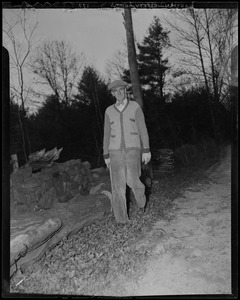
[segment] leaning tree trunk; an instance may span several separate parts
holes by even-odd
[[[132,17],[131,10],[131,8],[124,9],[123,17],[124,19],[124,24],[126,31],[127,44],[128,54],[128,60],[129,64],[131,81],[133,90],[133,93],[134,99],[141,107],[143,110],[143,101],[142,97],[140,81],[139,76],[137,62],[136,56],[136,52],[134,40],[134,34],[133,30]],[[150,173],[152,178],[149,179],[153,180],[153,174],[152,165],[151,161],[150,161],[147,166],[149,175]],[[129,197],[134,197],[132,190],[131,191],[131,196]]]
[[[142,98],[140,82],[136,57],[136,52],[134,40],[133,26],[132,21],[132,17],[131,10],[131,8],[124,9],[123,17],[124,19],[124,24],[126,31],[127,44],[128,54],[128,60],[130,71],[130,75],[132,84],[134,100],[143,108],[143,102]]]

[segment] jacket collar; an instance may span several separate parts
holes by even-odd
[[[129,104],[129,100],[127,99],[126,98],[127,101],[125,106],[123,110],[122,111],[118,110],[117,106],[116,105],[115,103],[114,106],[114,107],[117,112],[122,113],[125,109],[126,111],[126,107],[127,108]]]

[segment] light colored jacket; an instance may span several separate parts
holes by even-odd
[[[105,112],[104,127],[103,152],[104,159],[109,158],[109,151],[121,150],[126,149],[141,149],[143,153],[147,153],[150,151],[149,144],[149,138],[146,126],[143,112],[140,106],[137,102],[133,101],[127,101],[125,108],[120,112],[114,104],[108,107]]]

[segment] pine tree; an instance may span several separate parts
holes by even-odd
[[[140,80],[142,85],[147,85],[155,96],[159,97],[163,102],[164,96],[163,90],[165,81],[165,73],[168,68],[168,59],[163,59],[163,50],[169,46],[170,42],[168,35],[170,31],[164,31],[162,26],[158,17],[155,16],[153,22],[150,26],[148,30],[148,35],[144,37],[143,42],[137,45],[139,50],[139,54],[137,56],[139,66],[139,70]]]
[[[111,94],[108,90],[105,82],[94,67],[86,66],[84,70],[80,81],[78,85],[78,100],[87,105],[86,113],[88,114],[88,124],[89,136],[93,142],[92,151],[96,149],[96,155],[98,159],[98,163],[99,165],[102,158],[102,146],[103,136],[104,118],[104,114],[106,109],[109,105],[113,104],[113,98]]]

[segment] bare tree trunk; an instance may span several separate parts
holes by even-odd
[[[192,16],[194,22],[194,26],[196,34],[197,45],[199,53],[199,55],[201,63],[202,70],[204,77],[206,90],[208,95],[208,102],[211,116],[212,120],[213,129],[215,138],[216,138],[217,140],[218,136],[216,121],[214,115],[213,109],[211,101],[211,95],[209,86],[206,72],[204,62],[203,55],[202,51],[201,40],[198,27],[197,18],[198,18],[195,14],[194,9],[191,9],[190,12]]]
[[[100,138],[101,142],[103,139],[102,132],[101,128],[103,127],[103,123],[104,123],[99,104],[98,92],[97,91],[96,83],[93,80],[92,85],[93,90],[92,92],[93,100],[96,113],[96,115],[99,126],[98,126]],[[99,145],[96,135],[94,135],[95,143],[96,141],[96,146],[98,154],[98,159],[97,163],[100,164],[100,160],[102,156],[101,151],[101,145]]]
[[[195,14],[194,9],[192,9],[190,10],[194,23],[194,27],[196,35],[197,46],[198,48],[199,56],[201,64],[202,71],[204,78],[206,89],[208,93],[209,95],[210,93],[210,91],[207,76],[205,68],[203,56],[202,52],[201,41],[200,37],[199,32],[197,21],[197,16]]]
[[[18,82],[13,84],[11,88],[15,95],[16,95],[17,99],[21,101],[18,114],[22,137],[23,145],[23,151],[26,164],[28,160],[27,151],[29,155],[31,152],[31,143],[29,135],[26,112],[26,103],[28,99],[28,95],[30,90],[30,85],[26,84],[25,76],[26,72],[28,72],[27,68],[33,48],[35,36],[35,31],[38,25],[38,21],[34,19],[34,23],[32,23],[32,15],[30,10],[24,9],[17,13],[13,13],[9,19],[4,17],[4,26],[3,31],[5,34],[5,38],[10,42],[12,62],[13,68],[17,70],[17,78],[16,78]],[[19,32],[23,34],[23,38],[19,41],[18,37]]]
[[[22,146],[25,162],[26,164],[28,160],[26,151],[26,147],[25,138],[26,138],[24,134],[24,130],[23,125],[21,118],[22,118],[21,115],[21,108],[18,108],[18,116],[20,127],[22,138]]]
[[[206,25],[206,30],[208,42],[209,48],[210,59],[212,75],[212,81],[214,94],[214,98],[215,104],[218,104],[219,100],[218,90],[217,83],[216,73],[215,71],[214,64],[213,53],[211,41],[210,32],[209,16],[207,15],[207,11],[205,8],[204,10]]]
[[[236,145],[237,147],[238,141],[238,45],[232,50],[231,57],[231,96],[232,106],[231,104],[232,110],[233,132],[233,145]]]
[[[128,55],[128,59],[130,71],[130,75],[133,88],[133,93],[135,101],[140,105],[143,110],[143,101],[142,97],[140,81],[139,76],[137,62],[136,56],[136,52],[134,40],[134,34],[133,29],[132,18],[131,9],[129,8],[124,10],[123,16],[124,20],[124,24],[126,31],[127,43]],[[152,175],[153,173],[151,160],[148,164],[148,167]],[[131,193],[132,197],[134,197],[132,189],[130,193]]]
[[[130,75],[133,89],[134,100],[143,108],[143,102],[142,98],[140,82],[136,57],[136,52],[134,40],[134,34],[133,30],[132,17],[131,10],[131,8],[124,9],[123,17],[124,19],[124,24],[126,31],[127,44],[128,52],[128,59],[130,71]]]
[[[238,45],[232,50],[231,57],[231,96],[232,124],[232,148],[231,146],[232,161],[233,161],[231,173],[232,177],[232,195],[238,195],[238,169],[239,171],[238,164],[238,110]],[[233,214],[233,218],[234,216],[236,221],[236,217],[237,218],[236,214]],[[238,197],[235,198],[238,199]]]

